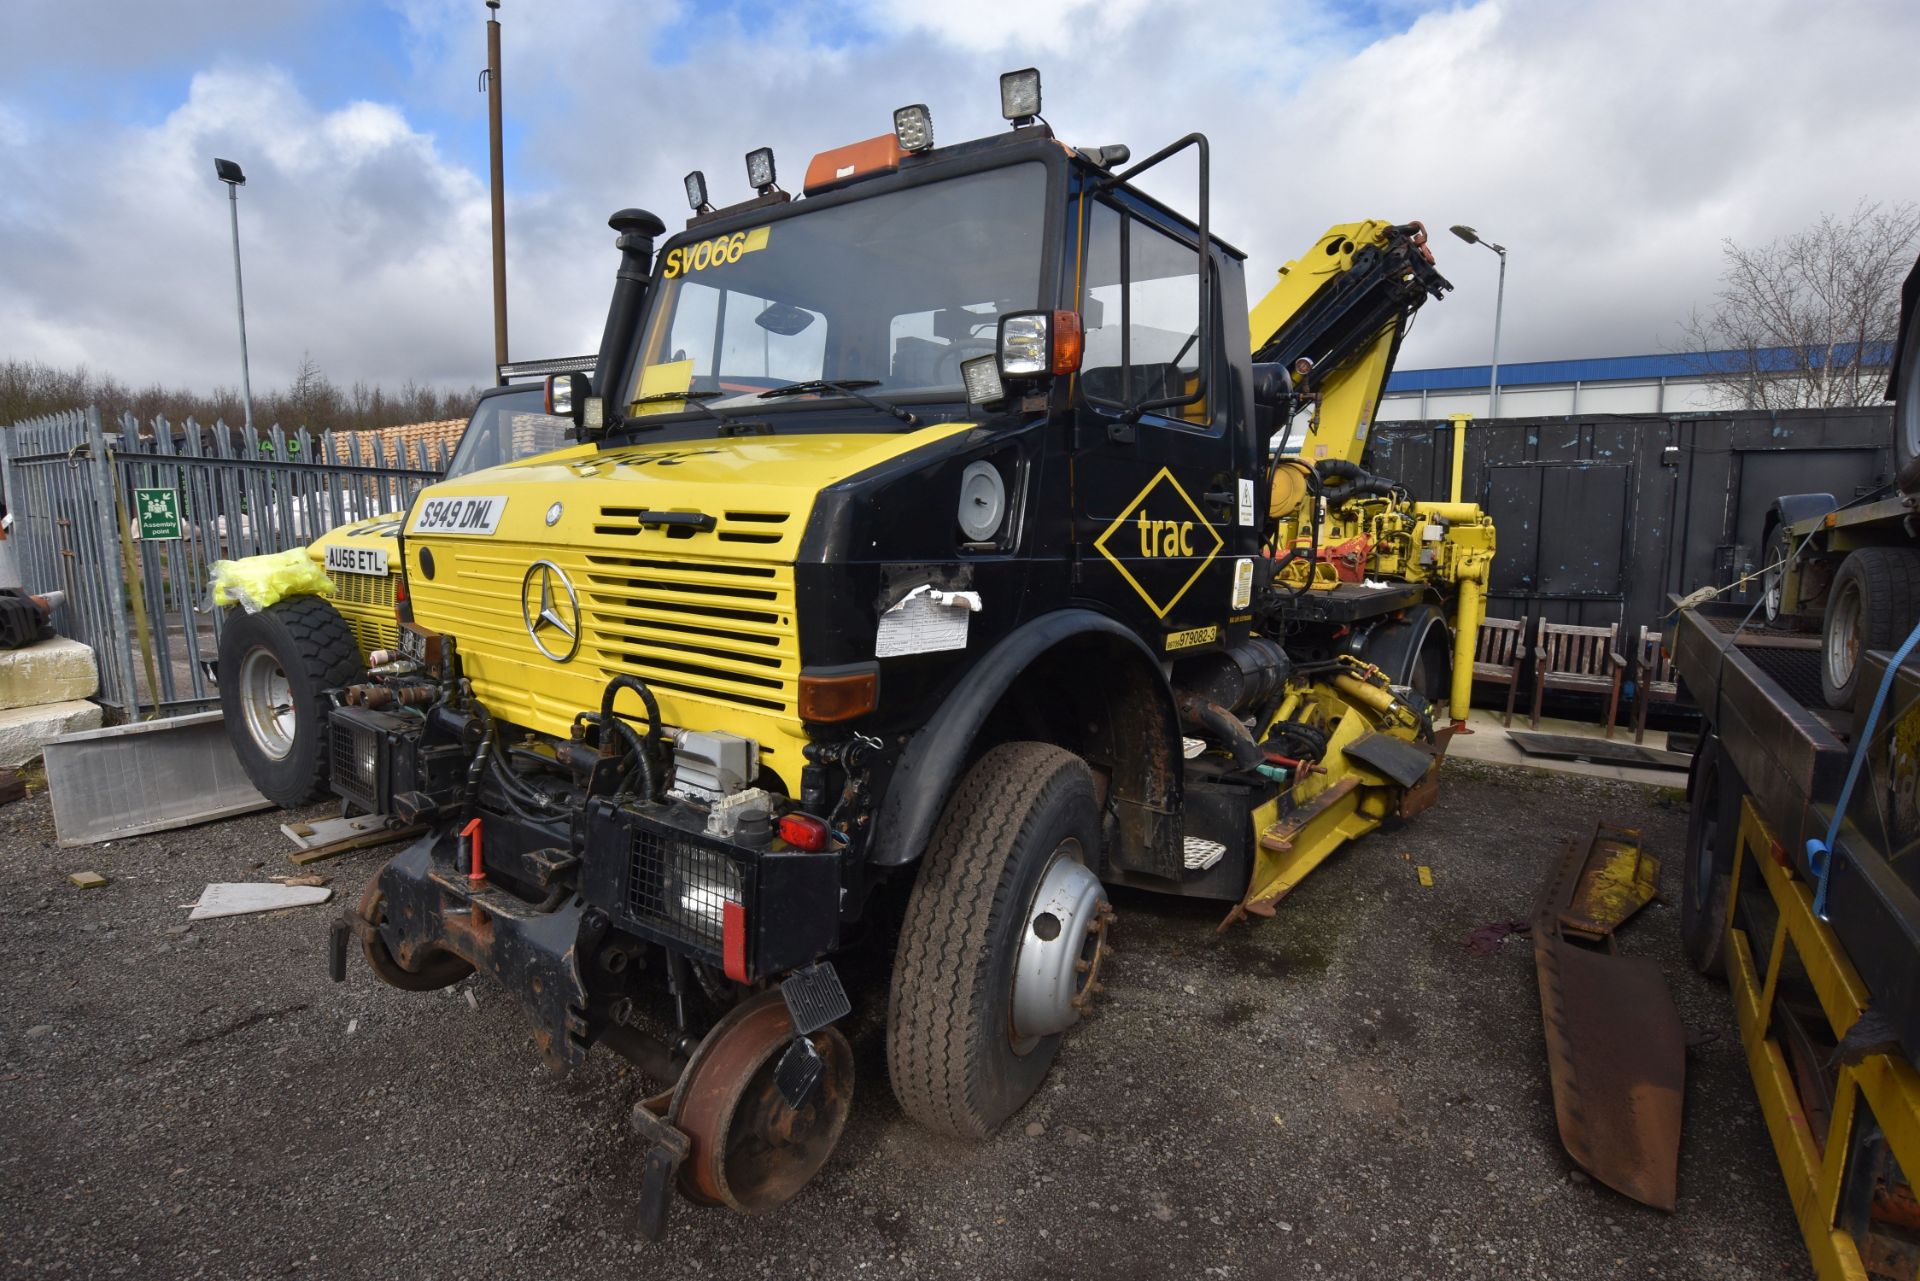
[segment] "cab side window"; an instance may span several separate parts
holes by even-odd
[[[1086,336],[1081,378],[1084,394],[1099,403],[1130,405],[1185,397],[1196,388],[1201,364],[1198,259],[1195,249],[1144,221],[1103,203],[1094,203],[1088,220],[1079,305]]]

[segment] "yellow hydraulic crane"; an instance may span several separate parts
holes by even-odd
[[[1493,522],[1477,505],[1462,501],[1461,487],[1466,415],[1454,416],[1451,494],[1446,502],[1413,502],[1403,487],[1364,469],[1378,399],[1417,308],[1452,288],[1436,269],[1423,226],[1370,220],[1332,226],[1304,257],[1282,266],[1277,283],[1250,311],[1250,337],[1257,368],[1267,380],[1284,381],[1270,491],[1268,551],[1280,562],[1275,577],[1298,591],[1333,589],[1343,583],[1390,580],[1429,584],[1444,609],[1450,605],[1453,651],[1450,697],[1454,730],[1463,729],[1471,690],[1472,659],[1495,542]],[[1306,432],[1297,453],[1286,450],[1294,419],[1306,416]]]

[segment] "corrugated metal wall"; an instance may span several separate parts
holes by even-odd
[[[1894,470],[1890,408],[1851,410],[1648,415],[1591,415],[1473,422],[1468,429],[1463,495],[1491,511],[1499,533],[1489,609],[1493,615],[1599,625],[1621,622],[1623,640],[1631,641],[1642,623],[1658,631],[1668,595],[1726,583],[1759,565],[1761,528],[1769,503],[1781,493],[1828,492],[1844,503],[1889,480]],[[1453,458],[1450,422],[1379,424],[1367,466],[1400,481],[1419,498],[1446,498]],[[1727,598],[1751,603],[1751,592]]]

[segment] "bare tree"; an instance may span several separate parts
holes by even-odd
[[[1824,213],[1815,225],[1755,249],[1724,240],[1722,286],[1710,315],[1694,312],[1683,326],[1685,349],[1695,357],[1697,373],[1732,403],[1750,409],[1829,408],[1878,404],[1885,388],[1887,351],[1896,336],[1901,281],[1912,267],[1920,233],[1920,205],[1908,202],[1888,207],[1862,200],[1846,218]]]

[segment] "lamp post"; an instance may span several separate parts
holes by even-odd
[[[1468,244],[1481,244],[1499,255],[1499,273],[1496,300],[1496,312],[1491,363],[1489,418],[1497,418],[1499,390],[1499,349],[1504,293],[1504,281],[1508,250],[1504,246],[1483,238],[1471,226],[1453,225],[1451,231]]]
[[[245,184],[246,179],[240,165],[230,160],[216,158],[214,162],[218,179],[227,185],[229,189],[237,312],[242,362],[243,402],[246,429],[251,439],[254,424],[251,398],[244,312],[244,305],[237,217],[237,187]]]
[[[493,283],[496,383],[504,382],[497,371],[508,362],[506,264],[504,233],[504,204],[500,62],[501,55],[500,26],[497,16],[501,0],[484,0],[489,12],[487,24],[488,66],[482,77],[488,94],[489,123]]]

